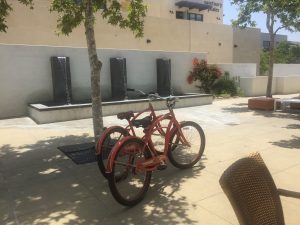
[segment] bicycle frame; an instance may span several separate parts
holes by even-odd
[[[169,144],[174,133],[174,132],[178,132],[178,140],[184,145],[190,146],[183,134],[180,125],[175,116],[173,109],[169,107],[169,111],[166,115],[159,116],[154,120],[145,133],[145,135],[141,138],[134,136],[130,136],[126,137],[116,144],[113,148],[108,158],[107,173],[111,173],[112,171],[114,160],[119,149],[124,143],[130,139],[137,138],[141,140],[144,144],[140,152],[144,152],[147,148],[150,150],[152,157],[148,160],[142,162],[138,162],[136,167],[136,171],[154,171],[159,164],[167,159],[167,155],[169,150]],[[165,119],[170,119],[170,120],[166,128],[165,136],[165,140],[164,151],[162,155],[159,155],[156,151],[154,146],[151,140],[151,135],[156,131],[165,127],[159,127],[160,122]],[[128,149],[128,152],[136,150]]]
[[[142,111],[137,113],[133,118],[129,119],[127,119],[128,125],[124,128],[128,131],[129,135],[131,131],[131,135],[136,137],[136,133],[133,125],[133,121],[135,120],[143,114],[150,112],[150,115],[155,121],[158,117],[156,115],[154,108],[150,100],[149,100],[148,104],[148,108],[147,108]],[[119,126],[113,126],[108,128],[107,128],[102,135],[97,143],[96,148],[96,155],[99,155],[101,151],[100,146],[102,146],[102,145],[105,140],[106,136],[105,134],[109,132],[111,130],[117,127],[121,127]],[[159,133],[161,134],[164,132],[160,129],[158,129]]]

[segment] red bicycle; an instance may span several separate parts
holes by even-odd
[[[157,119],[158,117],[155,112],[154,108],[151,101],[157,95],[148,95],[143,92],[139,90],[131,89],[127,89],[130,91],[138,92],[144,96],[148,96],[149,101],[148,108],[136,114],[136,115],[131,111],[117,114],[117,118],[121,120],[127,120],[128,124],[125,128],[121,126],[113,126],[106,129],[105,130],[98,141],[96,147],[96,154],[97,158],[98,166],[103,176],[106,178],[108,177],[107,168],[106,170],[107,160],[109,155],[112,149],[116,143],[122,139],[127,136],[137,136],[137,132],[134,128],[144,127],[150,122]],[[153,132],[151,139],[149,140],[153,143],[159,143],[163,146],[162,142],[164,139],[165,133],[162,125],[163,121],[156,124],[156,132]],[[148,115],[142,119],[137,119],[146,114]],[[165,120],[169,120],[169,118],[165,118]],[[163,151],[162,147],[159,151]]]
[[[133,206],[143,199],[149,187],[151,178],[152,172],[156,170],[163,170],[167,168],[166,163],[167,157],[173,165],[181,169],[191,168],[199,161],[204,151],[205,145],[205,136],[201,126],[192,121],[178,122],[175,116],[173,109],[175,105],[176,97],[167,97],[166,102],[169,112],[163,115],[153,118],[153,120],[143,119],[136,122],[136,124],[144,128],[145,135],[141,138],[134,136],[127,136],[123,138],[115,144],[108,158],[107,171],[107,175],[109,183],[109,187],[114,198],[121,204],[128,206]],[[161,128],[165,133],[164,152],[158,152],[152,142],[150,137]],[[168,124],[162,128],[160,123],[164,120],[168,120]]]

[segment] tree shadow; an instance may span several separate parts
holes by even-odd
[[[251,112],[255,113],[252,115],[257,116],[262,116],[268,118],[276,118],[283,119],[287,118],[300,120],[300,110],[279,111],[275,111],[259,110],[248,109],[248,104],[240,103],[242,104],[234,104],[231,106],[227,107],[223,107],[222,109],[224,112],[235,113],[247,113]]]
[[[239,106],[238,105],[240,104],[233,104],[233,106],[227,107],[222,108],[222,109],[224,112],[235,113],[242,113],[251,112],[251,110],[247,107],[243,106],[245,105]]]
[[[199,164],[196,168],[185,170],[179,170],[170,166],[166,171],[153,176],[150,189],[144,201],[132,208],[125,208],[119,205],[111,196],[107,182],[100,173],[96,163],[77,165],[56,148],[59,146],[89,142],[94,138],[84,134],[80,136],[72,135],[61,137],[54,137],[31,144],[15,147],[8,145],[0,146],[0,173],[4,178],[3,186],[7,198],[0,202],[0,210],[4,209],[4,215],[0,216],[0,220],[5,224],[12,222],[12,224],[50,224],[54,223],[69,224],[145,224],[195,224],[199,222],[189,218],[188,211],[191,206],[187,199],[177,194],[183,181],[193,178],[200,177],[204,164]]]
[[[292,139],[288,140],[282,140],[274,142],[269,142],[272,144],[278,146],[282,148],[296,149],[300,150],[300,137],[294,135],[293,134]]]
[[[291,124],[285,127],[283,128],[290,129],[300,129],[300,124]]]

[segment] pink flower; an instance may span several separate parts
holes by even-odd
[[[187,80],[188,84],[192,84],[194,80],[194,77],[192,73],[188,75],[190,76],[187,77]]]
[[[195,66],[200,63],[199,62],[198,58],[194,58],[192,64],[193,62],[194,67]]]

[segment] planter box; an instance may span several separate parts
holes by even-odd
[[[248,100],[248,108],[251,109],[268,110],[274,110],[274,103],[275,99],[274,98],[260,97],[258,98],[252,98]]]
[[[290,107],[291,109],[295,109],[300,110],[300,102],[296,102],[298,103],[295,102],[294,103],[290,103]],[[299,101],[300,101],[300,100],[299,99]]]
[[[80,104],[57,106],[48,106],[44,104],[31,104],[28,106],[29,116],[38,124],[50,123],[57,122],[90,118],[92,117],[92,106],[90,102],[86,104]],[[103,116],[115,115],[120,112],[131,111],[137,112],[143,110],[148,107],[148,99],[140,99],[138,100],[130,100],[110,102],[103,102],[102,106]],[[213,95],[188,93],[182,96],[176,96],[180,99],[176,104],[176,108],[190,107],[203,105],[212,104],[213,99]],[[152,103],[155,109],[156,110],[160,110],[167,109],[165,102],[165,100],[154,100]]]

